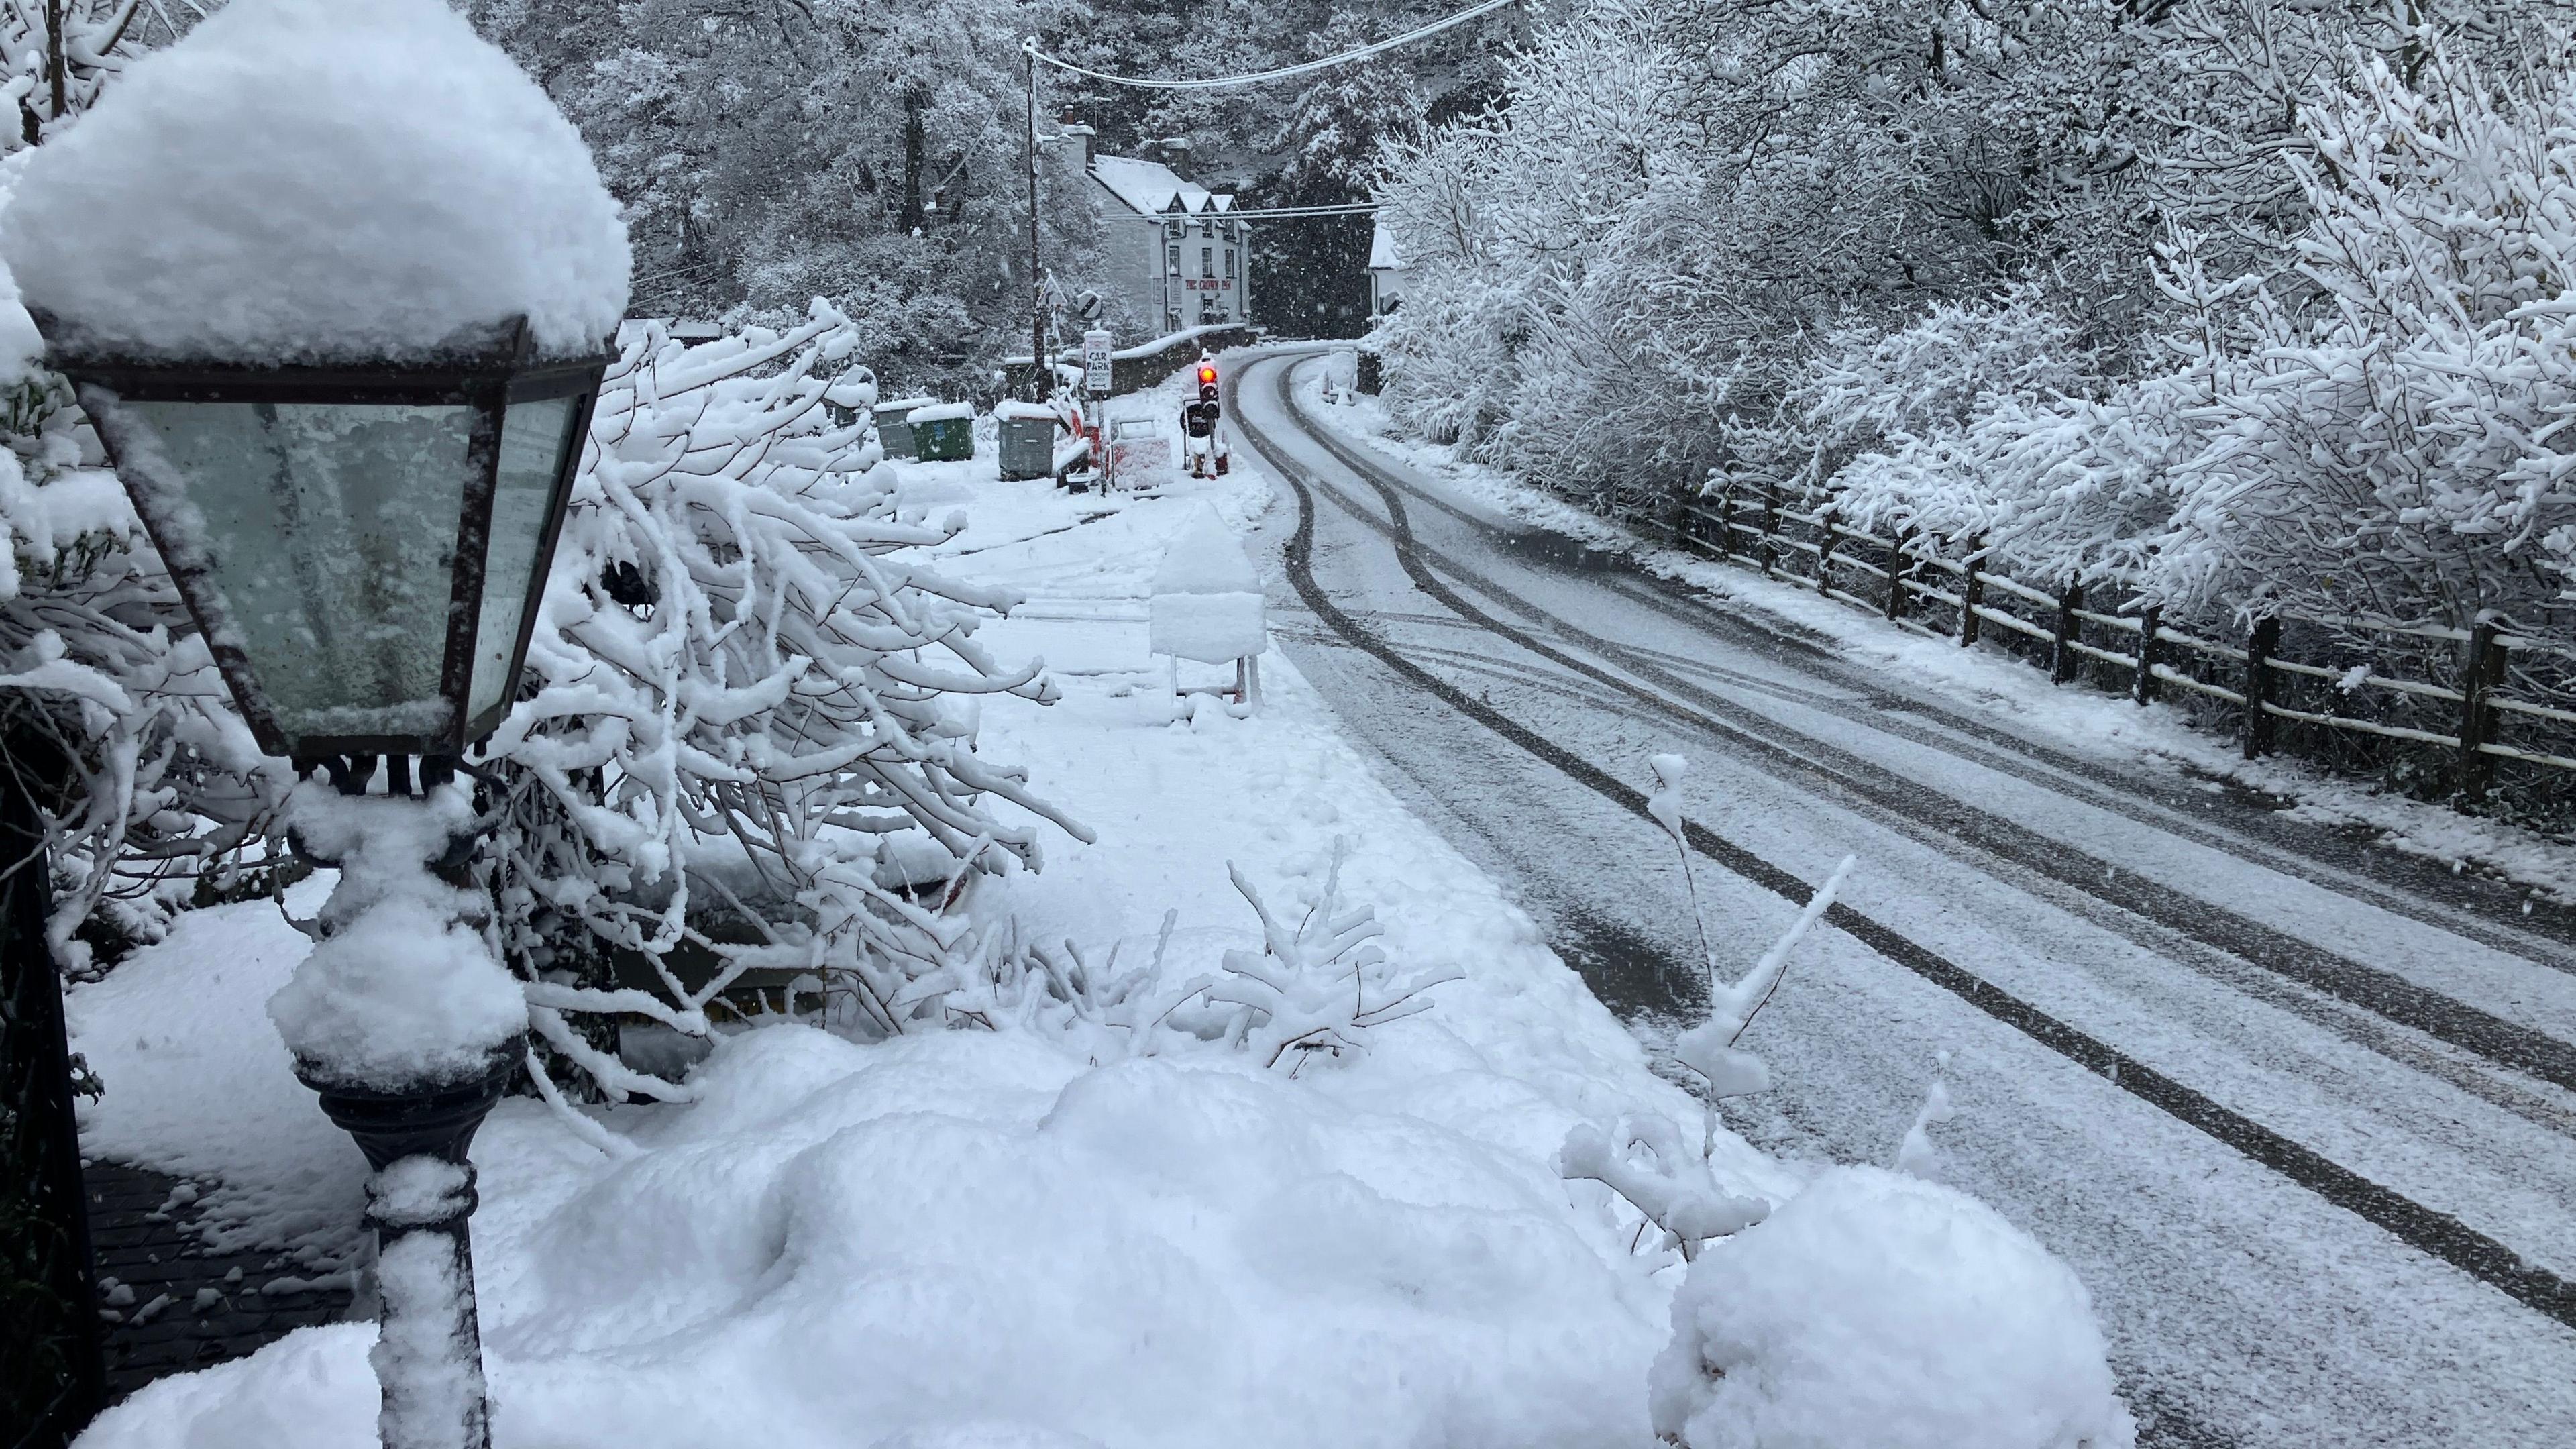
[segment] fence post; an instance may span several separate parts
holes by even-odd
[[[1734,555],[1733,526],[1735,479],[1730,473],[1723,482],[1718,500],[1717,555],[1722,562]]]
[[[1822,526],[1822,536],[1818,556],[1816,588],[1819,595],[1828,592],[1830,566],[1838,532],[1834,517],[1835,505],[1828,504],[1819,512],[1819,520]]]
[[[2272,752],[2276,721],[2265,709],[2272,672],[2269,665],[2270,656],[2278,646],[2282,623],[2277,615],[2259,620],[2248,638],[2244,684],[2245,714],[2242,730],[2242,756],[2250,760]]]
[[[2466,802],[2483,801],[2492,782],[2495,757],[2479,749],[2493,736],[2495,711],[2487,698],[2489,691],[2503,681],[2505,660],[2497,623],[2483,613],[2473,625],[2462,672],[2462,691],[2460,791]]]
[[[1911,566],[1907,558],[1913,531],[1913,526],[1909,525],[1897,531],[1890,549],[1887,574],[1888,586],[1886,617],[1891,621],[1902,620],[1905,612],[1905,575]]]
[[[2143,707],[2157,698],[2159,682],[2154,672],[2157,661],[2156,640],[2161,618],[2161,608],[2157,605],[2150,605],[2141,611],[2139,644],[2132,692],[2135,703]]]
[[[1983,599],[1983,581],[1977,555],[1982,547],[1982,536],[1971,540],[1962,576],[1959,634],[1961,647],[1973,646],[1979,639],[1981,621],[1977,610]]]
[[[1764,500],[1758,557],[1761,571],[1767,577],[1773,575],[1775,558],[1774,540],[1778,532],[1780,498],[1776,479],[1767,479],[1764,486]]]
[[[2080,657],[2072,644],[2079,634],[2080,624],[2077,612],[2083,605],[2083,590],[2080,583],[2071,583],[2060,596],[2052,645],[2051,666],[2052,683],[2063,684],[2074,679]]]

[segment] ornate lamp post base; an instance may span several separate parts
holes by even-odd
[[[524,1050],[520,1041],[494,1051],[482,1075],[393,1088],[342,1083],[298,1072],[317,1093],[326,1116],[350,1134],[370,1162],[368,1221],[377,1233],[377,1271],[381,1303],[380,1338],[370,1357],[382,1389],[380,1432],[385,1449],[488,1449],[489,1436],[468,1223],[478,1199],[468,1148],[481,1123],[505,1092]]]

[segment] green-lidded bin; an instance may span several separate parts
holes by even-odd
[[[908,420],[910,414],[919,409],[935,405],[939,399],[924,396],[879,402],[874,407],[874,422],[884,456],[891,458],[912,458],[917,456],[915,439]]]
[[[957,402],[918,408],[908,415],[914,454],[921,461],[962,461],[974,457],[973,421],[974,413],[971,403]]]

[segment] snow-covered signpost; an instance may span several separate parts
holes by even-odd
[[[518,985],[489,949],[489,902],[461,886],[476,812],[457,780],[463,757],[508,711],[630,272],[625,232],[581,139],[530,80],[438,0],[235,0],[170,49],[138,62],[83,122],[30,158],[0,241],[59,371],[69,376],[255,736],[307,776],[292,804],[296,840],[342,870],[310,958],[269,1006],[300,1073],[374,1166],[369,1217],[379,1233],[381,1434],[394,1449],[483,1449],[488,1433],[466,1220],[475,1200],[466,1146],[524,1056],[528,1013]]]
[[[1258,574],[1236,538],[1213,510],[1204,506],[1168,547],[1155,579],[1149,618],[1149,650],[1170,657],[1174,697],[1186,697],[1179,678],[1179,660],[1235,665],[1236,682],[1230,691],[1246,709],[1257,706],[1260,698],[1258,659],[1267,647],[1265,603]]]

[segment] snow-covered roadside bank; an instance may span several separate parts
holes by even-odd
[[[2193,727],[2182,712],[2165,703],[2141,708],[2125,699],[2078,687],[2053,685],[2043,673],[2007,657],[1912,633],[1797,586],[1656,542],[1488,466],[1458,458],[1455,448],[1408,436],[1386,414],[1377,398],[1347,391],[1349,360],[1337,355],[1334,365],[1341,388],[1326,402],[1324,370],[1310,367],[1298,382],[1300,399],[1320,418],[1351,438],[1422,471],[1502,518],[1538,526],[1601,549],[1625,553],[1646,568],[1829,643],[1854,659],[1923,685],[2012,727],[2032,731],[2113,764],[2155,767],[2202,780],[2225,781],[2283,802],[2287,818],[2363,833],[2376,843],[2525,888],[2538,898],[2576,907],[2576,851],[2546,835],[2335,779],[2287,758],[2243,759],[2234,743]]]
[[[1099,844],[1050,837],[1045,870],[983,882],[969,908],[1109,973],[1162,955],[1169,980],[1211,972],[1264,940],[1233,869],[1291,924],[1327,894],[1376,911],[1384,953],[1405,972],[1449,973],[1428,1012],[1369,1030],[1364,1054],[1273,1068],[1244,1050],[1048,1017],[1053,1027],[947,1031],[864,1045],[796,1024],[733,1035],[697,1071],[698,1101],[603,1113],[640,1150],[613,1159],[531,1101],[506,1102],[476,1144],[484,1201],[474,1227],[500,1445],[876,1445],[1645,1444],[1656,1423],[1761,1426],[1774,1443],[2067,1445],[2123,1442],[2082,1290],[1997,1219],[1946,1191],[1873,1171],[1832,1174],[1824,1194],[1719,1130],[1706,1143],[1716,1187],[1793,1208],[1704,1255],[1651,1421],[1648,1372],[1673,1337],[1679,1255],[1638,1250],[1639,1216],[1598,1182],[1563,1180],[1556,1155],[1576,1126],[1659,1121],[1663,1141],[1701,1143],[1701,1106],[1648,1071],[1642,1051],[1488,879],[1384,790],[1284,655],[1266,656],[1264,708],[1244,718],[1202,696],[1182,711],[1146,647],[1147,594],[1166,544],[1211,510],[1240,532],[1270,503],[1257,473],[1101,498],[993,480],[990,459],[907,467],[900,505],[934,518],[963,507],[970,527],[937,550],[950,572],[1021,589],[1028,602],[978,638],[1003,655],[1043,654],[1063,691],[1054,705],[988,698],[976,723],[985,748],[1019,762]],[[150,1161],[179,1151],[192,1113],[233,1115],[194,1147],[189,1170],[219,1175],[266,1130],[280,1134],[274,1193],[245,1197],[243,1231],[284,1229],[294,1173],[329,1142],[259,1007],[300,957],[302,941],[261,904],[205,913],[75,998],[85,1044],[136,1040],[101,1063],[133,1150]],[[373,1441],[370,1325],[304,1331],[241,1363],[160,1383],[99,1421],[85,1446],[320,1447]],[[145,1069],[184,1037],[191,1068]],[[1116,406],[1169,413],[1160,393]]]

